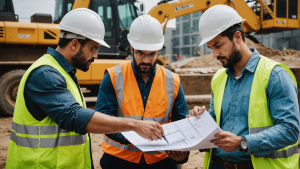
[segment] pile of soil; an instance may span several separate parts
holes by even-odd
[[[273,49],[266,47],[261,44],[254,43],[254,42],[247,38],[246,39],[246,43],[249,48],[255,48],[260,54],[265,56],[271,59],[284,64],[289,67],[300,67],[300,51],[297,51],[292,49],[288,49],[284,51],[281,51],[277,49]],[[213,57],[212,53],[198,57],[184,65],[180,68],[200,68],[209,67],[222,68],[222,65],[217,59],[213,58]]]

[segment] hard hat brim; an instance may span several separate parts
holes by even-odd
[[[94,41],[101,44],[102,45],[108,48],[110,48],[110,47],[104,40],[100,40],[92,39]]]
[[[143,44],[135,42],[129,39],[128,40],[130,44],[134,49],[141,50],[150,51],[161,50],[163,46],[164,42],[164,40],[158,44]]]
[[[108,48],[110,48],[110,47],[104,40],[98,39],[93,39],[95,38],[91,39],[92,40],[98,43],[99,43],[104,46]],[[65,28],[60,26],[59,24],[57,27],[56,25],[56,28],[66,31],[67,31],[69,30]],[[80,35],[85,37],[86,38],[90,38],[88,37],[83,36],[85,35],[80,34]],[[73,32],[71,33],[75,33],[75,34],[77,33]],[[75,37],[74,39],[76,39]]]
[[[217,35],[213,35],[201,40],[201,41],[199,45],[200,46],[201,46],[206,43],[213,39],[220,34],[215,34]]]

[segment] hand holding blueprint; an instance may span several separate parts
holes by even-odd
[[[129,141],[143,152],[154,151],[172,150],[179,151],[187,151],[200,149],[215,148],[216,146],[212,143],[210,143],[210,140],[215,139],[214,135],[222,131],[207,111],[204,111],[200,116],[199,120],[195,116],[170,123],[162,125],[164,130],[165,136],[169,143],[169,145],[164,139],[156,141],[150,141],[139,136],[136,132],[132,131],[126,132],[121,132]]]

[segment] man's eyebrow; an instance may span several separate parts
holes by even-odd
[[[217,42],[215,43],[214,43],[213,47],[220,43],[221,42]]]
[[[145,53],[139,50],[136,51],[143,54],[145,54]],[[153,54],[157,52],[152,52],[149,54]]]
[[[221,42],[217,42],[212,45],[214,46],[211,47],[207,46],[208,48],[212,49],[212,47],[213,47],[220,43]]]
[[[145,54],[145,53],[139,50],[135,50],[140,53]]]

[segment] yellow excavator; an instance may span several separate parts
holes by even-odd
[[[99,14],[103,21],[105,26],[105,40],[112,48],[99,47],[98,57],[87,72],[78,71],[77,75],[81,87],[87,88],[91,92],[86,94],[86,96],[92,95],[97,96],[98,89],[104,74],[105,69],[109,68],[126,61],[130,57],[129,44],[127,38],[128,31],[132,22],[143,10],[143,4],[135,0],[56,0],[54,22],[52,24],[52,17],[48,14],[35,14],[31,16],[31,23],[24,23],[18,22],[18,17],[14,11],[12,0],[0,0],[0,113],[12,116],[19,83],[25,71],[32,63],[46,52],[47,47],[56,47],[58,42],[60,30],[55,28],[65,14],[73,9],[80,8],[89,8]],[[198,11],[204,11],[214,5],[221,4],[225,4],[234,8],[246,21],[243,25],[246,32],[268,33],[294,29],[299,29],[299,0],[250,0],[246,1],[242,0],[184,0],[174,1],[162,0],[158,5],[151,9],[149,14],[158,19],[165,30],[167,22],[171,19]],[[160,56],[157,61],[159,64],[166,64]]]
[[[171,19],[199,11],[203,12],[210,7],[215,5],[222,4],[230,6],[236,10],[242,18],[246,19],[246,22],[242,25],[246,33],[256,32],[258,34],[264,34],[283,31],[295,29],[299,29],[299,14],[300,16],[299,7],[299,0],[246,0],[248,1],[240,0],[184,0],[174,1],[162,0],[159,4],[151,9],[148,14],[157,19],[163,24],[164,30],[167,22]]]

